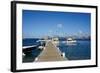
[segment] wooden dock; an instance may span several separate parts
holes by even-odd
[[[36,62],[49,61],[62,61],[67,60],[61,55],[61,51],[50,41],[48,41],[47,40],[46,45],[44,49],[36,59]]]

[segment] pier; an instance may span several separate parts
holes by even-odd
[[[63,61],[67,59],[65,58],[64,58],[61,52],[51,41],[47,41],[46,44],[45,48],[43,50],[40,54],[36,59],[35,61],[37,62],[48,61]]]

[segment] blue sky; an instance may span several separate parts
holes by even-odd
[[[48,36],[60,35],[59,36],[75,35],[78,35],[78,33],[86,35],[86,34],[89,35],[90,35],[90,28],[91,22],[90,24],[91,20],[90,22],[91,17],[90,13],[83,13],[67,12],[57,12],[45,11],[41,11],[27,10],[23,10],[22,21],[22,28],[23,38],[41,37],[49,35]]]

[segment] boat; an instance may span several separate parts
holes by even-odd
[[[67,38],[67,45],[76,45],[77,41],[75,39],[71,38]]]
[[[55,45],[58,45],[59,43],[59,38],[58,37],[54,37],[53,36],[52,41]]]

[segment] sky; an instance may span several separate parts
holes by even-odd
[[[61,36],[74,35],[82,34],[85,35],[90,35],[91,19],[91,14],[89,13],[81,13],[77,12],[79,13],[73,12],[59,12],[47,11],[43,11],[27,10],[23,10],[22,15],[22,28],[23,38],[29,38],[38,37],[49,36],[53,36],[57,35]]]

